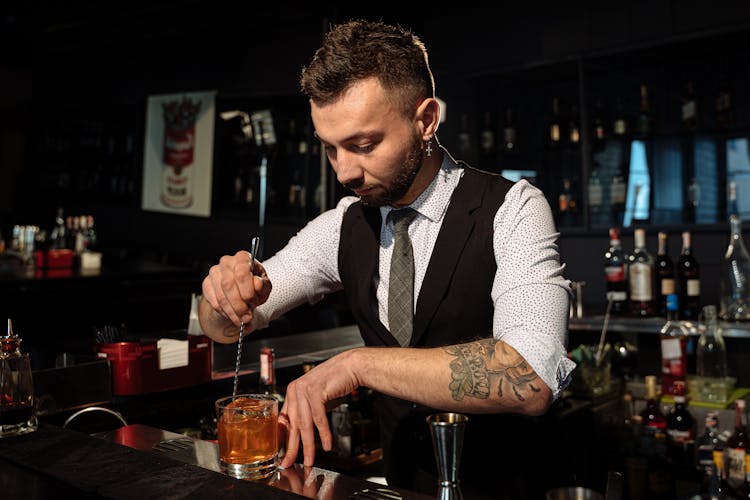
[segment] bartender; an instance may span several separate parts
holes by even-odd
[[[455,160],[439,143],[436,134],[441,115],[425,47],[416,35],[400,27],[377,22],[353,21],[334,26],[301,74],[301,89],[309,98],[312,122],[339,182],[354,194],[308,223],[274,256],[250,269],[250,254],[243,250],[222,257],[204,279],[200,316],[202,331],[219,343],[237,342],[240,326],[247,332],[263,328],[295,306],[319,301],[327,294],[344,289],[365,344],[332,357],[289,384],[279,420],[285,428],[286,452],[281,465],[288,468],[300,457],[306,466],[314,465],[316,431],[325,450],[333,448],[326,412],[360,386],[374,390],[388,485],[427,492],[436,492],[437,482],[434,453],[425,416],[442,410],[469,414],[460,469],[461,488],[498,498],[523,496],[523,478],[541,472],[535,463],[522,463],[536,452],[508,449],[530,425],[531,417],[544,414],[569,381],[574,364],[566,356],[569,283],[564,277],[551,210],[542,192],[525,180],[514,182]]]

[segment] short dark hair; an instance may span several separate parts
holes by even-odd
[[[303,68],[300,81],[302,92],[318,105],[325,105],[334,101],[354,83],[370,77],[376,77],[385,89],[389,91],[404,115],[411,116],[416,105],[423,99],[434,96],[434,80],[429,67],[427,51],[417,36],[403,28],[379,22],[353,20],[336,26],[325,35],[323,44],[315,53],[309,65]]]

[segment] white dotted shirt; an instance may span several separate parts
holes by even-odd
[[[575,365],[567,356],[566,348],[570,289],[568,280],[563,277],[564,265],[560,263],[556,241],[558,237],[549,205],[541,191],[526,181],[522,180],[512,186],[494,218],[494,247],[497,269],[491,293],[494,304],[493,336],[507,343],[520,353],[557,397],[570,380],[570,375]],[[273,286],[269,300],[256,310],[252,327],[262,328],[289,310],[306,302],[314,303],[322,299],[325,294],[342,289],[338,268],[338,253],[340,230],[344,214],[357,197],[344,197],[336,207],[311,221],[295,235],[283,249],[263,263]],[[429,186],[411,205],[418,213],[408,230],[412,242],[415,265],[415,307],[433,249],[452,195],[463,174],[463,169],[445,152],[440,170]],[[390,260],[393,248],[393,226],[387,215],[393,208],[382,207],[378,275],[373,277],[380,321],[388,327],[388,296]]]

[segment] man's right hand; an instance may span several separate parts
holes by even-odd
[[[250,253],[244,250],[232,255],[222,256],[218,264],[211,267],[202,284],[203,300],[200,306],[200,322],[203,332],[214,340],[223,343],[231,343],[237,339],[239,326],[244,321],[246,327],[251,322],[254,309],[268,299],[272,285],[262,264],[255,259],[252,274],[250,269],[251,257]]]

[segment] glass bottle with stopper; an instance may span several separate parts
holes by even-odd
[[[32,432],[37,429],[37,421],[34,409],[34,387],[29,356],[20,350],[21,339],[13,330],[11,319],[8,319],[7,334],[0,337],[0,438]]]
[[[720,309],[719,314],[722,319],[732,321],[750,321],[750,255],[744,243],[741,231],[742,221],[738,215],[732,213],[730,220],[731,237],[725,254],[720,277]]]
[[[716,307],[712,305],[703,306],[702,315],[706,325],[702,328],[696,349],[696,364],[697,380],[699,385],[698,392],[702,401],[707,401],[723,403],[727,400],[732,388],[728,378],[726,348],[721,329],[718,322]]]

